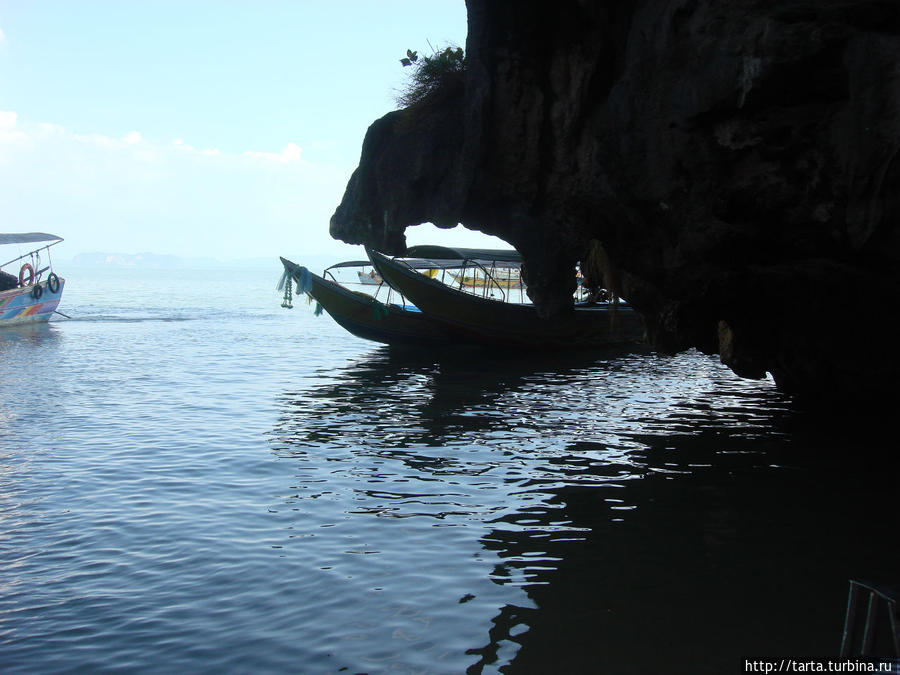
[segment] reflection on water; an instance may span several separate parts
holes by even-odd
[[[54,342],[60,338],[57,328],[50,322],[41,322],[6,326],[0,330],[0,348],[6,358],[12,361],[14,357],[14,349],[21,347],[34,347],[53,346]]]
[[[245,293],[245,277],[161,281],[124,275],[95,285],[108,296],[97,298],[72,282],[66,312],[82,320],[0,332],[0,671],[13,673],[127,670],[170,672],[450,673],[469,672],[738,672],[741,657],[833,655],[838,647],[848,577],[896,580],[896,476],[869,450],[891,447],[866,435],[867,424],[847,414],[809,421],[768,382],[739,381],[715,360],[692,352],[672,358],[637,352],[549,357],[471,352],[414,358],[353,340],[326,317],[268,310],[271,282]]]
[[[359,581],[352,615],[322,599],[314,608],[345,663],[394,672],[648,672],[652,671],[733,672],[742,658],[771,654],[827,656],[837,652],[847,578],[885,575],[894,571],[884,554],[898,525],[890,477],[866,465],[860,429],[820,429],[802,422],[770,382],[739,381],[714,360],[694,353],[668,359],[645,353],[616,353],[600,359],[461,355],[411,360],[383,348],[340,370],[321,369],[315,384],[285,391],[270,446],[292,471],[290,537],[318,540],[304,549],[308,562],[330,576],[333,598],[347,592],[350,579]]]
[[[0,327],[0,375],[6,381],[0,381],[0,442],[5,435],[7,427],[13,420],[30,415],[33,410],[55,404],[57,398],[56,373],[42,369],[41,364],[54,361],[54,350],[58,348],[62,338],[56,326],[49,322],[42,322]],[[8,400],[1,394],[4,386],[14,390],[15,396]],[[0,446],[0,457],[2,457],[2,446]]]

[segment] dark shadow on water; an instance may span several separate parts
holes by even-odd
[[[524,589],[532,606],[500,605],[482,644],[470,645],[470,673],[490,668],[509,673],[584,672],[595,673],[740,672],[744,658],[837,656],[848,578],[897,581],[899,519],[895,463],[885,465],[884,440],[848,419],[825,419],[800,412],[770,384],[739,381],[712,360],[697,354],[668,358],[642,352],[524,358],[520,355],[399,355],[384,348],[337,372],[324,372],[312,387],[284,393],[273,451],[281,457],[301,456],[313,449],[343,447],[360,462],[387,455],[438,481],[466,469],[452,464],[456,447],[481,446],[497,466],[521,464],[526,477],[519,487],[534,499],[495,518],[483,512],[481,546],[497,558],[489,579]]]
[[[486,665],[504,640],[521,645],[513,662],[501,670],[511,673],[576,672],[642,673],[649,672],[741,673],[744,657],[837,658],[849,578],[897,580],[899,522],[895,474],[854,455],[856,447],[816,435],[813,446],[796,447],[790,438],[744,437],[738,432],[711,426],[696,433],[640,437],[647,446],[645,474],[612,490],[567,486],[555,491],[553,522],[565,521],[583,530],[583,537],[528,536],[515,529],[500,528],[484,539],[485,546],[523,566],[536,549],[559,563],[532,575],[526,590],[538,609],[505,607],[498,615],[488,643],[475,651]]]

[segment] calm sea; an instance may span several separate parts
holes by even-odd
[[[897,578],[897,475],[878,466],[864,425],[848,415],[813,423],[767,381],[738,380],[714,358],[691,352],[670,358],[646,352],[545,357],[474,352],[409,356],[354,338],[302,301],[284,311],[274,287],[281,271],[276,260],[270,269],[171,271],[76,268],[61,270],[68,279],[60,309],[72,317],[43,327],[0,331],[0,672],[13,673],[112,671],[250,673],[565,673],[739,672],[745,657],[837,655],[849,577]]]

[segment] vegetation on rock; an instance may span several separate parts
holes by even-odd
[[[406,107],[416,104],[449,85],[461,82],[465,69],[465,57],[463,49],[450,45],[441,50],[435,50],[431,56],[419,57],[417,51],[407,50],[406,57],[399,59],[402,65],[411,69],[409,78],[405,86],[398,92],[396,100],[399,105]]]

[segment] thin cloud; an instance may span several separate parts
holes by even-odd
[[[231,163],[251,160],[274,164],[287,164],[297,162],[302,158],[302,148],[297,144],[289,141],[280,152],[249,150],[243,152],[229,153],[216,148],[198,148],[179,138],[170,143],[161,143],[145,138],[138,130],[133,130],[120,137],[115,137],[99,133],[82,133],[72,132],[58,125],[45,122],[20,126],[17,112],[0,110],[0,144],[7,142],[29,140],[46,140],[54,136],[60,142],[72,141],[112,151],[129,151],[139,159],[153,158],[158,159],[169,155],[192,156],[206,158],[218,158]]]
[[[0,110],[0,143],[11,142],[16,142],[25,140],[27,136],[24,131],[18,127],[18,117],[16,112],[12,111],[4,111]]]
[[[310,163],[297,142],[285,142],[278,151],[233,151],[192,145],[187,138],[153,139],[136,130],[119,135],[81,133],[50,123],[27,122],[13,111],[0,111],[0,210],[11,228],[66,223],[68,236],[81,250],[151,251],[183,255],[202,250],[213,257],[272,256],[281,248],[302,239],[306,251],[323,252],[344,247],[328,236],[328,221],[344,190],[351,167]]]
[[[13,111],[0,111],[0,129],[6,129],[14,127],[17,125],[17,113]]]
[[[243,154],[253,158],[282,163],[294,162],[300,160],[302,154],[302,150],[297,144],[290,142],[284,147],[280,153],[263,152],[255,151],[248,151]]]
[[[205,148],[199,149],[189,144],[185,143],[183,139],[177,138],[172,144],[176,151],[183,154],[207,157],[217,157],[223,155],[222,151],[217,148]]]

